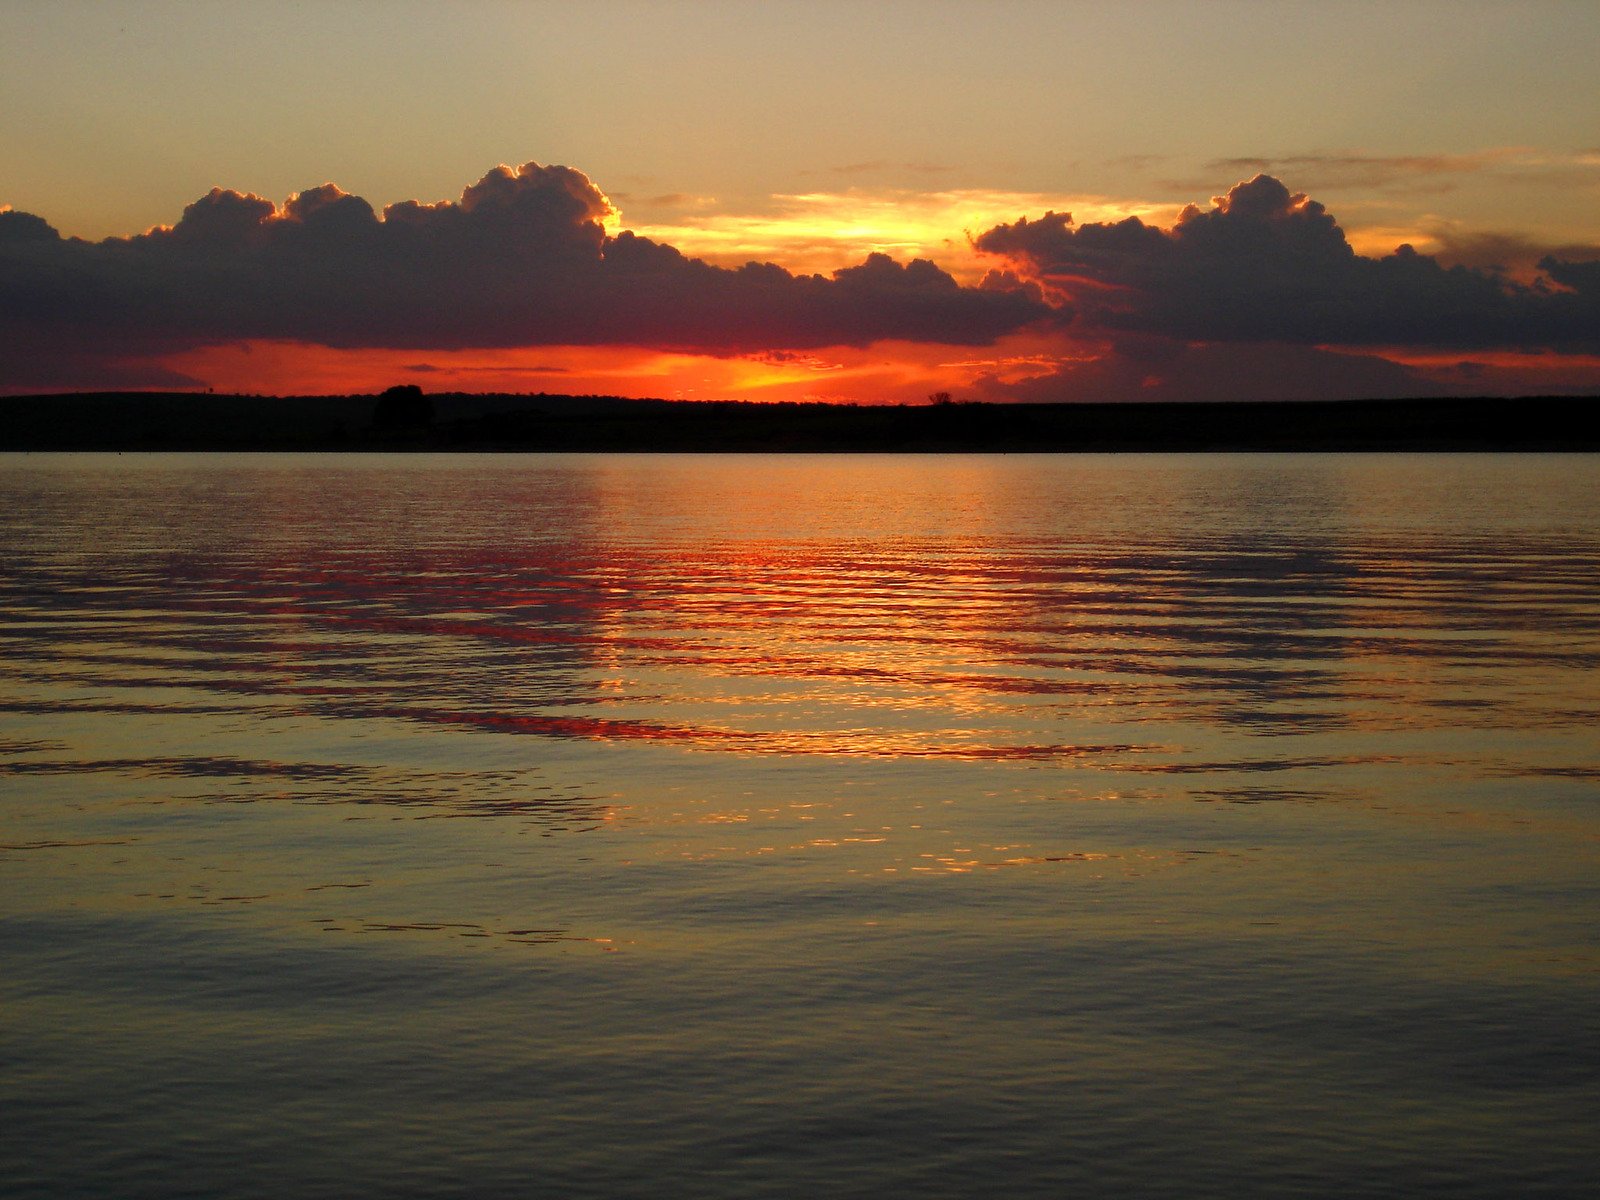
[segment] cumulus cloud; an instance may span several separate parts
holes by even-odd
[[[830,276],[796,275],[770,264],[718,268],[630,232],[609,236],[604,225],[617,214],[605,195],[579,170],[531,163],[494,169],[449,203],[393,203],[379,215],[369,203],[330,184],[300,192],[280,207],[261,197],[218,188],[191,204],[176,225],[94,243],[62,237],[39,216],[7,210],[0,215],[0,383],[26,376],[22,361],[44,355],[110,362],[237,340],[286,339],[337,347],[445,349],[553,344],[621,344],[712,353],[901,340],[981,345],[1040,317],[1048,310],[1027,292],[967,289],[928,261],[901,263],[879,254]]]
[[[978,250],[999,256],[1077,304],[1080,327],[1152,333],[1195,342],[1272,342],[1303,345],[1542,348],[1575,353],[1600,352],[1600,268],[1550,257],[1538,263],[1543,275],[1527,285],[1494,270],[1443,264],[1404,245],[1382,259],[1357,255],[1325,206],[1260,174],[1212,201],[1211,208],[1186,207],[1169,230],[1135,219],[1077,226],[1066,212],[996,226],[974,239]]]

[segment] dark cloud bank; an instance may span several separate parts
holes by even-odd
[[[1324,206],[1261,174],[1203,209],[1189,205],[1169,231],[1133,219],[1077,226],[1066,213],[994,227],[975,238],[978,249],[1011,260],[1013,273],[1041,281],[1075,301],[1075,330],[1103,335],[1110,351],[1093,362],[1020,384],[990,387],[996,396],[1040,400],[1377,398],[1494,391],[1573,390],[1572,371],[1507,372],[1471,359],[1473,354],[1510,350],[1543,353],[1555,368],[1559,355],[1600,353],[1600,263],[1543,256],[1533,283],[1519,282],[1497,264],[1448,266],[1405,245],[1381,259],[1358,256]],[[1462,354],[1449,377],[1425,374],[1373,352],[1387,348]]]
[[[902,264],[878,253],[829,277],[794,275],[770,263],[720,269],[628,232],[609,238],[601,223],[612,211],[603,194],[576,169],[532,163],[492,171],[454,202],[391,204],[380,217],[366,201],[329,184],[298,194],[280,210],[263,198],[217,189],[188,207],[175,227],[94,243],[62,238],[43,219],[24,212],[0,212],[0,326],[7,349],[0,384],[14,384],[32,374],[45,384],[67,364],[93,376],[96,365],[242,339],[291,339],[331,346],[437,349],[555,344],[617,344],[716,353],[868,343],[888,339],[980,345],[1046,314],[1047,309],[1029,295],[964,288],[929,261]]]
[[[1531,284],[1517,283],[1496,269],[1446,266],[1406,245],[1377,260],[1357,255],[1327,209],[1264,174],[1234,188],[1206,211],[1189,205],[1170,231],[1138,220],[1075,226],[1069,214],[1052,214],[990,229],[975,240],[979,249],[1013,259],[1027,272],[1073,294],[1084,326],[1205,342],[1273,342],[1304,345],[1393,346],[1463,350],[1532,349],[1600,353],[1600,262],[1569,262],[1546,256],[1538,265],[1544,275]]]
[[[0,387],[173,386],[185,382],[158,365],[161,354],[244,339],[290,339],[329,346],[437,349],[555,344],[613,344],[716,353],[866,344],[885,339],[977,345],[1041,321],[1112,343],[1102,363],[1070,372],[1072,385],[1089,395],[1132,397],[1158,379],[1169,394],[1296,394],[1290,378],[1310,372],[1317,382],[1305,394],[1415,394],[1418,378],[1388,360],[1325,349],[1379,347],[1600,353],[1600,263],[1544,257],[1536,282],[1520,283],[1493,267],[1446,266],[1405,246],[1383,259],[1357,256],[1326,209],[1263,174],[1205,208],[1188,207],[1170,231],[1132,220],[1080,226],[1058,213],[992,228],[974,238],[977,249],[1010,261],[981,288],[964,288],[929,261],[902,264],[878,254],[828,277],[795,275],[770,263],[720,269],[628,232],[608,237],[601,223],[612,213],[604,195],[576,169],[532,163],[492,171],[454,202],[394,204],[379,215],[367,202],[328,184],[296,195],[280,209],[258,197],[217,189],[188,207],[176,226],[96,243],[63,238],[37,215],[0,211]],[[1010,395],[1065,399],[1066,373],[1011,390]],[[1033,280],[1047,284],[1058,301],[1047,305]]]

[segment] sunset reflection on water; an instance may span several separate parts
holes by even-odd
[[[6,1194],[124,1195],[155,1178],[222,1194],[341,1194],[657,1194],[752,1195],[925,1193],[1128,1194],[1286,1194],[1313,1175],[1333,1194],[1578,1192],[1597,1100],[1600,863],[1600,467],[1589,457],[81,457],[13,456],[0,463],[0,712],[0,927],[11,1082],[0,1082],[5,1159],[34,1164]]]

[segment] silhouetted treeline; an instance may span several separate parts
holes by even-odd
[[[0,450],[389,450],[823,452],[992,452],[1313,450],[1600,450],[1600,397],[1495,398],[1320,402],[1004,405],[959,403],[901,406],[639,400],[600,396],[438,393],[429,396],[407,385],[380,395],[272,397],[186,393],[103,393],[0,398]]]

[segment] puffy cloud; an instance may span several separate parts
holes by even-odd
[[[59,233],[43,219],[28,213],[19,212],[6,208],[0,208],[0,245],[20,245],[28,243],[51,243],[59,240]]]
[[[1268,342],[1347,346],[1534,347],[1589,354],[1600,348],[1600,282],[1592,265],[1548,258],[1539,263],[1544,275],[1528,285],[1496,271],[1459,265],[1449,267],[1404,245],[1382,259],[1357,255],[1324,205],[1289,190],[1273,176],[1260,175],[1214,200],[1210,209],[1187,206],[1169,230],[1134,219],[1077,226],[1065,212],[993,227],[974,240],[978,250],[1008,258],[1020,269],[1076,302],[1082,327],[1145,332],[1198,342]]]
[[[438,349],[540,345],[632,345],[713,353],[867,343],[887,339],[980,345],[1038,318],[1048,309],[1026,292],[966,289],[927,260],[901,264],[879,254],[829,277],[793,274],[770,264],[718,268],[646,238],[605,230],[617,214],[606,196],[578,170],[532,163],[492,170],[453,202],[392,204],[379,215],[368,202],[330,184],[301,192],[279,207],[260,197],[217,188],[187,207],[177,225],[96,243],[63,238],[39,216],[0,211],[0,383],[10,386],[31,373],[22,360],[48,354],[100,364],[247,339],[292,340],[328,346]]]

